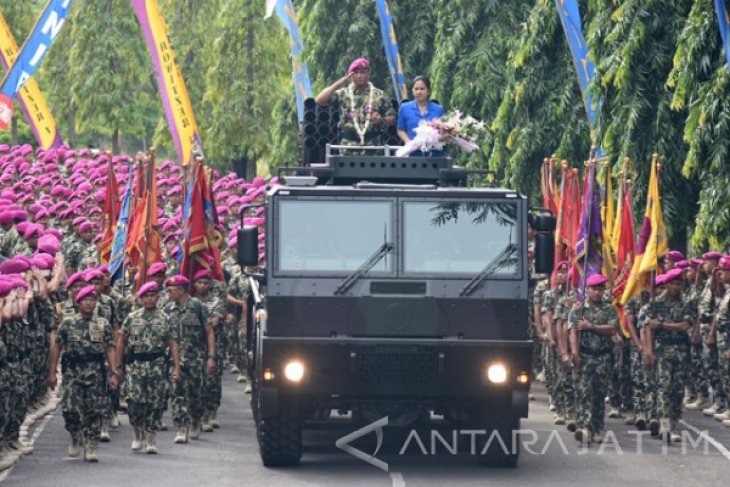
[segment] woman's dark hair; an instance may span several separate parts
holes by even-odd
[[[431,87],[430,80],[424,75],[417,75],[413,80],[413,86],[415,86],[416,82],[420,81],[423,82],[427,89],[428,89],[429,93],[431,92]]]

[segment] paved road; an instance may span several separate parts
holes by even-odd
[[[395,435],[386,429],[384,446],[376,456],[389,464],[389,472],[382,471],[336,448],[335,440],[355,429],[345,418],[305,433],[306,447],[302,465],[296,468],[273,470],[262,467],[259,458],[251,412],[241,386],[228,374],[224,381],[224,402],[220,412],[221,428],[186,445],[173,445],[173,431],[160,433],[158,440],[159,455],[134,454],[128,449],[133,435],[125,416],[121,416],[123,426],[112,433],[112,442],[101,445],[99,464],[88,464],[79,459],[68,459],[65,454],[68,440],[59,411],[38,423],[33,432],[35,452],[18,463],[11,471],[0,474],[0,487],[71,486],[98,487],[179,487],[209,485],[220,487],[249,485],[284,486],[392,486],[451,485],[468,486],[499,485],[564,485],[566,481],[589,486],[615,486],[630,482],[646,485],[727,485],[730,471],[730,430],[698,413],[686,414],[686,436],[700,443],[696,447],[686,442],[684,453],[681,446],[663,447],[659,441],[630,434],[622,420],[608,420],[608,427],[615,436],[601,448],[593,446],[587,451],[580,450],[564,427],[554,428],[543,395],[538,390],[538,400],[531,404],[530,419],[523,422],[523,452],[518,470],[485,469],[477,466],[470,452],[468,436],[462,434],[457,455],[451,455],[436,435],[436,455],[431,455],[431,432],[418,431],[426,456],[413,435],[401,456],[406,437]],[[451,443],[451,431],[437,430],[447,443]],[[368,453],[374,450],[374,441],[361,445]],[[698,436],[706,430],[709,436]]]

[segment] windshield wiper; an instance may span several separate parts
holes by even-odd
[[[356,270],[354,272],[343,279],[334,292],[335,295],[344,293],[362,276],[368,272],[389,253],[394,250],[394,244],[390,242],[384,242],[376,252],[371,256]]]
[[[493,259],[484,267],[482,271],[478,274],[468,283],[462,289],[459,294],[459,296],[467,296],[477,289],[481,283],[499,269],[506,259],[510,257],[517,249],[517,245],[510,243]]]

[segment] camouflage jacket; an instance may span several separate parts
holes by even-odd
[[[111,325],[113,327],[119,325],[119,319],[117,315],[116,306],[113,299],[109,296],[102,293],[98,298],[95,313],[107,320]]]
[[[30,255],[34,252],[22,238],[18,238],[11,252],[10,256],[23,255]]]
[[[604,300],[597,304],[593,304],[590,300],[586,300],[583,306],[583,318],[591,323],[595,325],[610,325],[618,330],[618,317],[615,310],[611,304]],[[603,335],[591,330],[579,331],[579,338],[580,352],[588,355],[610,353],[613,348],[613,335]],[[581,307],[580,302],[573,305],[569,315],[568,320],[569,328],[572,329],[576,327],[580,319]]]
[[[121,326],[121,331],[128,339],[128,349],[130,354],[151,353],[160,353],[166,350],[170,341],[173,340],[178,341],[178,336],[177,329],[171,323],[167,315],[162,311],[158,309],[149,312],[144,309],[140,309],[130,313]]]
[[[710,284],[710,280],[708,279],[700,293],[697,305],[697,312],[701,325],[707,326],[711,325],[717,302],[717,300],[712,291]]]
[[[687,301],[684,295],[675,300],[670,299],[667,292],[665,292],[655,298],[653,303],[650,302],[642,306],[637,321],[637,330],[647,325],[650,320],[654,318],[667,323],[675,323],[687,321],[692,324],[695,318],[695,311]],[[688,336],[687,332],[680,333],[672,332],[660,328],[654,331],[654,338],[658,343],[671,344],[681,344],[688,343]]]
[[[577,303],[577,296],[575,290],[572,290],[567,293],[563,293],[558,300],[554,314],[554,318],[557,320],[561,320],[568,321],[570,312]]]
[[[338,104],[340,115],[339,129],[341,136],[340,144],[345,145],[382,145],[382,129],[380,125],[370,124],[367,131],[364,135],[364,142],[360,140],[355,124],[356,118],[361,128],[365,127],[373,112],[379,113],[382,118],[396,116],[391,102],[382,90],[372,87],[372,105],[369,105],[371,88],[367,87],[361,90],[355,90],[351,98],[349,85],[335,92],[331,99]],[[354,111],[352,106],[354,96]]]
[[[78,264],[77,268],[81,270],[86,269],[91,267],[95,267],[99,265],[99,258],[97,245],[92,242],[87,243],[83,241],[79,242]]]
[[[170,301],[166,306],[164,310],[169,319],[171,326],[176,328],[180,349],[180,354],[183,360],[202,359],[207,353],[207,338],[205,326],[208,321],[208,316],[205,307],[195,298],[190,297],[184,306],[178,305],[175,301]]]
[[[538,282],[533,293],[532,299],[533,307],[542,311],[542,303],[544,295],[549,289],[550,284],[549,279],[545,279]]]
[[[80,384],[97,384],[101,380],[106,380],[106,375],[99,373],[104,369],[105,352],[107,348],[114,347],[111,327],[108,321],[101,317],[93,315],[91,319],[86,319],[79,313],[65,317],[56,333],[56,341],[62,348],[64,354],[63,359],[64,380],[67,384],[71,381]]]
[[[6,230],[0,228],[0,253],[4,254],[7,257],[13,257],[13,250],[19,238],[19,236],[14,226],[12,229]]]

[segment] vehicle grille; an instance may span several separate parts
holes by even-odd
[[[432,351],[410,348],[403,350],[380,350],[376,351],[368,350],[357,353],[358,377],[362,383],[401,384],[426,384],[431,382],[435,379],[438,372],[438,354]]]

